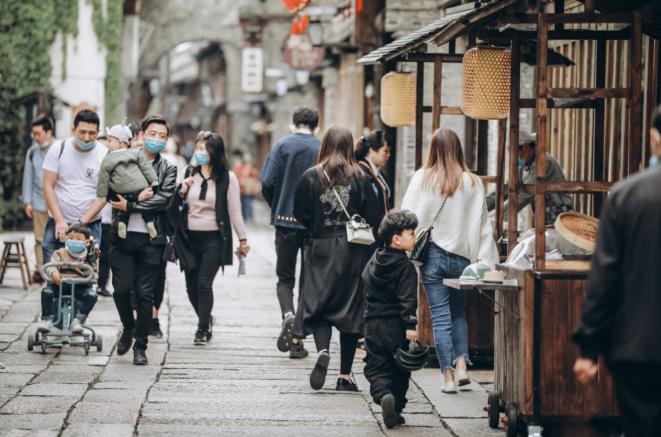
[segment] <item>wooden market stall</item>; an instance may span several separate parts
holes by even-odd
[[[495,312],[494,319],[496,391],[490,398],[490,424],[497,427],[500,412],[506,412],[509,436],[524,431],[526,426],[543,426],[547,435],[596,435],[587,422],[590,417],[613,418],[617,414],[611,378],[601,362],[598,383],[586,388],[579,386],[572,375],[572,366],[579,350],[570,342],[570,334],[579,321],[590,262],[556,261],[546,260],[545,216],[546,194],[565,191],[573,195],[575,210],[598,217],[604,197],[616,181],[640,170],[645,156],[643,133],[649,129],[651,112],[658,101],[659,27],[660,7],[655,1],[563,0],[529,2],[525,0],[489,1],[446,17],[363,57],[361,63],[395,61],[416,63],[416,169],[422,164],[423,113],[432,112],[433,130],[439,128],[441,114],[462,115],[461,108],[442,106],[442,63],[463,61],[462,55],[455,53],[456,37],[467,36],[471,44],[507,45],[511,51],[511,94],[509,119],[498,121],[497,175],[483,177],[484,183],[496,183],[496,239],[504,238],[509,254],[517,244],[517,200],[520,193],[534,193],[535,233],[535,258],[533,268],[524,270],[503,267],[508,278],[518,280],[519,289],[495,287]],[[504,227],[506,140],[510,158],[518,155],[519,114],[522,109],[534,109],[537,135],[536,154],[537,183],[525,186],[519,183],[516,159],[510,159],[507,170],[509,210],[507,232]],[[546,154],[549,150],[572,166],[565,168],[569,181],[546,184]],[[530,55],[531,44],[537,68],[533,81],[534,98],[522,98],[520,64]],[[420,337],[428,344],[433,344],[429,312],[425,294],[421,288],[419,305]],[[433,105],[429,107],[423,105],[425,61],[434,63]],[[574,65],[565,69],[549,69],[556,57],[570,58]],[[431,42],[439,46],[449,44],[448,53],[426,53],[421,49]],[[486,332],[471,325],[471,332]]]

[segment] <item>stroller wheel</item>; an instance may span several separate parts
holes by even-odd
[[[35,341],[34,337],[32,334],[28,334],[27,339],[27,350],[29,351],[33,351]]]
[[[103,347],[103,339],[101,335],[96,335],[95,345],[96,345],[97,352],[101,352]]]

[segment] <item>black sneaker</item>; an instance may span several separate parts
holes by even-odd
[[[391,394],[387,394],[382,397],[380,402],[382,410],[382,415],[384,423],[388,429],[392,428],[399,424],[399,416],[396,411],[395,406],[395,397]]]
[[[107,297],[112,297],[112,295],[107,289],[103,288],[97,288],[96,293],[97,295]]]
[[[292,341],[289,353],[289,358],[292,359],[300,359],[305,358],[308,356],[309,352],[304,347],[304,345],[302,341],[298,342],[300,343],[293,343]]]
[[[405,418],[400,414],[398,417],[398,423],[399,425],[403,425],[406,424]]]
[[[214,316],[212,314],[210,317],[209,328],[207,333],[208,335],[208,340],[210,340],[211,339],[213,334]]]
[[[133,343],[134,330],[124,329],[117,343],[117,354],[121,356],[122,355],[126,354],[131,347]]]
[[[313,390],[320,390],[324,385],[327,372],[329,364],[330,358],[329,352],[326,350],[322,350],[319,354],[314,368],[310,375],[310,384]]]
[[[356,383],[352,381],[349,381],[344,378],[340,377],[337,381],[336,387],[336,391],[356,392],[360,391],[359,390]]]
[[[146,365],[148,364],[148,360],[147,358],[145,349],[139,348],[135,347],[137,348],[134,348],[134,355],[133,364],[136,365]]]
[[[202,329],[198,329],[196,332],[194,339],[194,345],[207,345],[209,340],[209,336],[208,331]]]
[[[282,352],[286,352],[290,350],[292,343],[292,339],[295,316],[291,313],[287,313],[283,319],[281,331],[277,341],[277,346],[278,350]]]
[[[149,335],[158,338],[163,338],[163,333],[160,327],[160,323],[158,318],[152,320],[152,326]]]

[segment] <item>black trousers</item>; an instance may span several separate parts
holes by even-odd
[[[275,245],[277,258],[276,265],[276,273],[278,277],[277,288],[277,295],[283,317],[288,312],[295,313],[293,291],[296,281],[296,264],[298,253],[303,250],[303,241],[305,233],[300,230],[276,226],[275,241]],[[302,288],[302,281],[303,277],[301,264],[301,271],[299,274],[299,295]]]
[[[357,345],[360,335],[351,333],[340,333],[340,373],[346,375],[351,373],[352,366],[355,355]],[[325,350],[330,351],[330,345],[332,334],[332,326],[327,322],[321,322],[314,326],[313,333],[316,348],[318,352]]]
[[[100,246],[99,268],[98,283],[99,289],[104,290],[106,289],[110,273],[109,255],[111,246],[111,224],[102,224],[101,226],[102,232]]]
[[[381,398],[387,394],[392,394],[396,400],[396,410],[401,414],[407,402],[406,395],[409,385],[410,373],[398,367],[394,359],[394,352],[406,342],[405,331],[399,317],[386,317],[384,318],[370,319],[366,320],[365,335],[365,342],[367,353],[365,360],[364,374],[370,385],[370,392],[375,403],[380,404]]]
[[[206,330],[209,328],[210,319],[214,303],[213,288],[213,283],[216,275],[221,265],[221,259],[220,255],[222,244],[221,236],[218,231],[189,231],[188,234],[191,247],[197,249],[195,254],[197,263],[197,267],[193,270],[185,272],[186,286],[188,297],[198,317],[198,328]]]
[[[162,261],[159,267],[159,275],[156,283],[154,289],[153,306],[158,310],[160,310],[164,297],[165,283],[166,279],[166,275],[167,261],[160,260]]]
[[[647,437],[658,436],[661,431],[661,382],[658,378],[659,364],[627,363],[629,364],[619,364],[611,366],[616,388],[616,396],[620,412],[620,418],[623,428],[625,437]]]
[[[148,336],[152,321],[152,311],[154,287],[157,282],[164,248],[162,244],[152,244],[148,234],[144,233],[129,232],[126,239],[121,239],[116,236],[112,237],[110,257],[110,261],[114,291],[113,297],[124,329],[134,329],[135,348],[146,349],[148,341]],[[136,301],[137,321],[134,315],[131,300],[132,292]]]

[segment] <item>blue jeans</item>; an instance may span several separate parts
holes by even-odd
[[[43,237],[42,244],[43,264],[50,263],[52,255],[56,250],[64,247],[64,243],[56,239],[55,234],[55,221],[49,216]],[[101,244],[101,220],[96,221],[87,225],[89,228],[96,244]]]
[[[41,293],[42,315],[42,319],[46,319],[51,317],[55,320],[57,318],[59,310],[58,304],[58,300],[61,290],[64,295],[71,295],[72,289],[72,285],[68,283],[63,283],[61,288],[53,283],[50,283],[43,288]],[[74,296],[76,303],[76,316],[82,320],[86,319],[97,302],[98,297],[95,291],[91,286],[83,284],[76,284]]]
[[[420,270],[430,306],[435,343],[436,353],[442,370],[452,368],[455,360],[463,356],[468,364],[470,363],[468,355],[468,332],[465,314],[466,295],[465,291],[453,289],[443,284],[444,279],[459,278],[464,270],[470,263],[468,259],[448,252],[430,242],[427,260]]]

